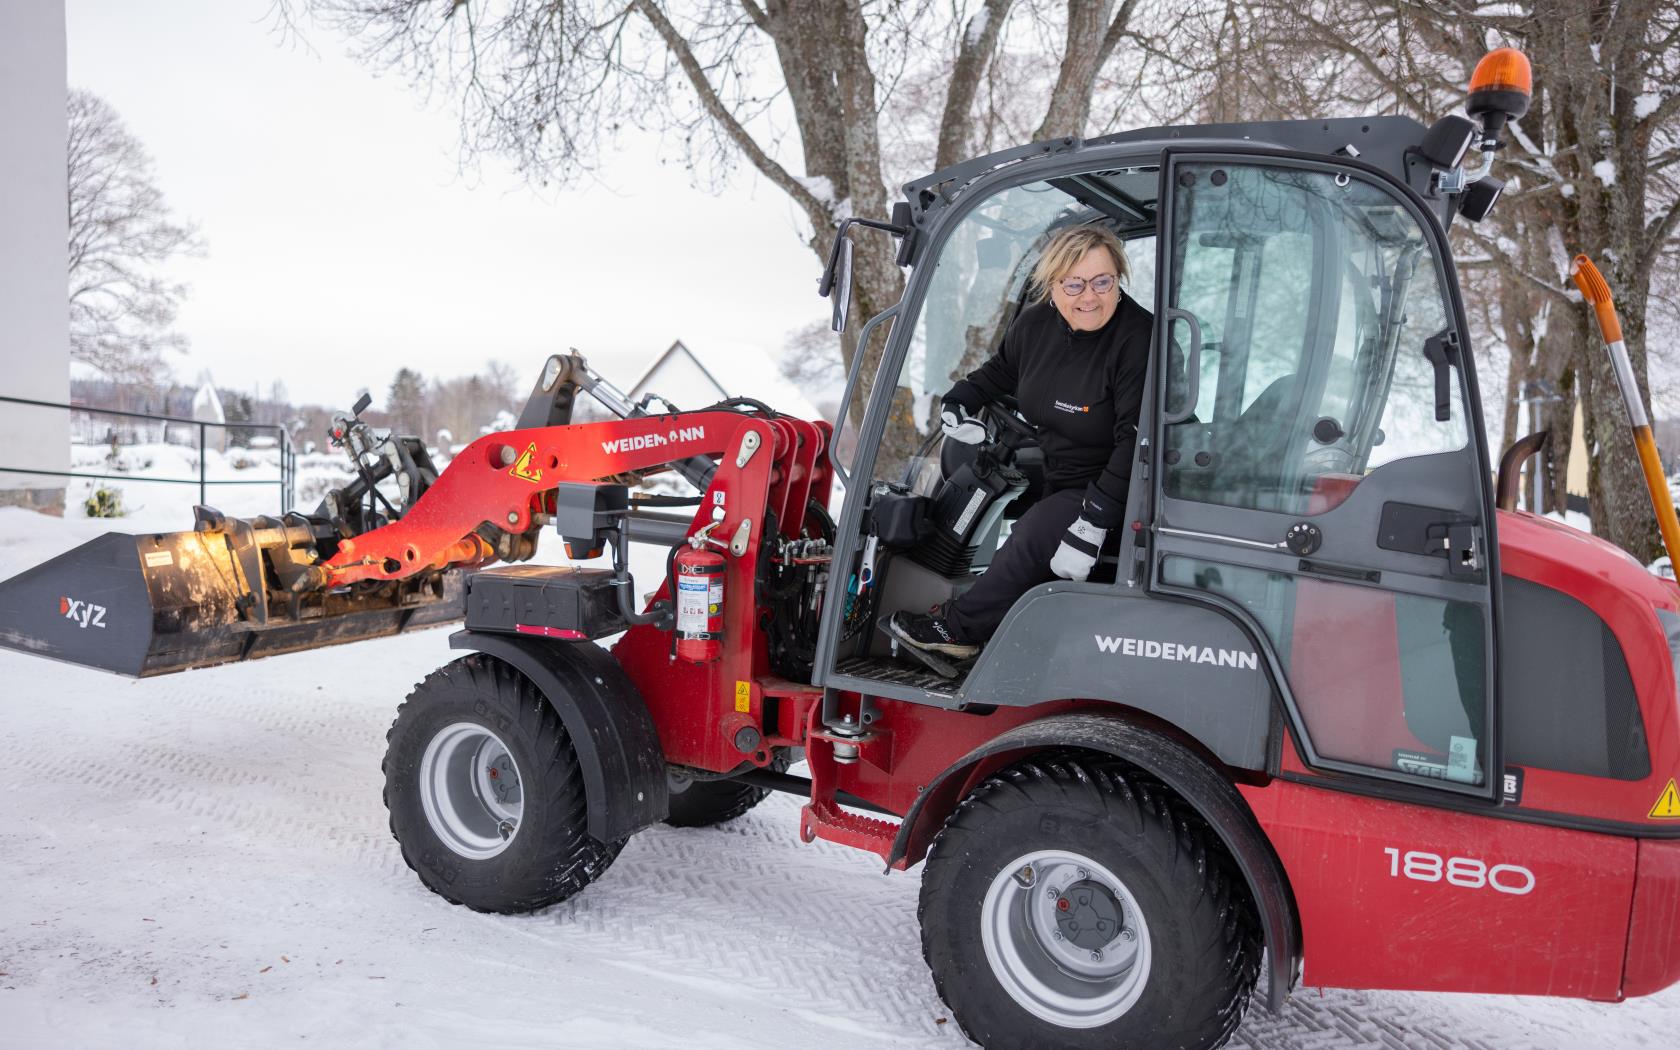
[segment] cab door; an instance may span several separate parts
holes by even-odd
[[[1306,770],[1351,774],[1374,788],[1395,781],[1454,796],[1494,801],[1501,782],[1495,698],[1496,546],[1478,404],[1439,226],[1397,187],[1359,168],[1259,154],[1168,153],[1163,169],[1156,346],[1168,347],[1170,383],[1158,383],[1152,440],[1149,583],[1153,591],[1217,605],[1246,625],[1272,669]]]

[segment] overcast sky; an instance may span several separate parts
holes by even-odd
[[[775,188],[744,172],[722,197],[690,189],[679,162],[661,166],[656,140],[630,140],[603,164],[597,183],[569,191],[535,190],[495,158],[464,174],[459,170],[458,125],[444,98],[429,104],[398,75],[379,77],[347,56],[347,43],[319,28],[308,32],[313,51],[281,42],[266,19],[271,0],[66,0],[69,83],[98,93],[113,105],[155,158],[157,181],[178,214],[198,223],[208,252],[176,268],[192,288],[178,324],[192,344],[175,369],[188,382],[208,368],[219,385],[247,390],[281,380],[295,400],[338,404],[368,386],[380,404],[395,369],[407,364],[429,377],[471,374],[493,357],[510,361],[534,380],[545,354],[575,345],[617,384],[628,389],[640,364],[679,337],[704,355],[708,341],[751,343],[775,353],[790,329],[827,316],[827,303],[814,295],[819,264],[800,239],[793,209]]]

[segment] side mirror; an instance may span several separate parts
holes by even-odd
[[[834,284],[830,290],[832,305],[832,315],[831,328],[836,333],[844,332],[847,323],[852,289],[853,247],[851,241],[842,234],[842,238],[838,243],[838,256]]]
[[[833,298],[833,330],[840,333],[844,330],[848,314],[852,280],[853,246],[847,234],[853,225],[885,232],[902,239],[908,239],[911,231],[908,226],[853,217],[843,220],[838,226],[827,262],[818,282],[818,295]],[[895,218],[908,215],[908,205],[894,208]]]

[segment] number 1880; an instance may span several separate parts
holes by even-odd
[[[1403,851],[1389,846],[1383,850],[1390,860],[1390,876],[1431,883],[1444,881],[1452,885],[1472,889],[1491,888],[1499,892],[1514,895],[1526,895],[1535,888],[1536,879],[1532,871],[1522,866],[1502,863],[1489,866],[1480,860],[1462,857],[1443,857],[1437,854],[1420,851]]]

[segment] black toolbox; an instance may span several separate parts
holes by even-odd
[[[596,639],[628,629],[620,611],[611,569],[568,566],[518,565],[481,570],[467,575],[465,626],[470,630],[503,633],[523,633],[573,640]]]

